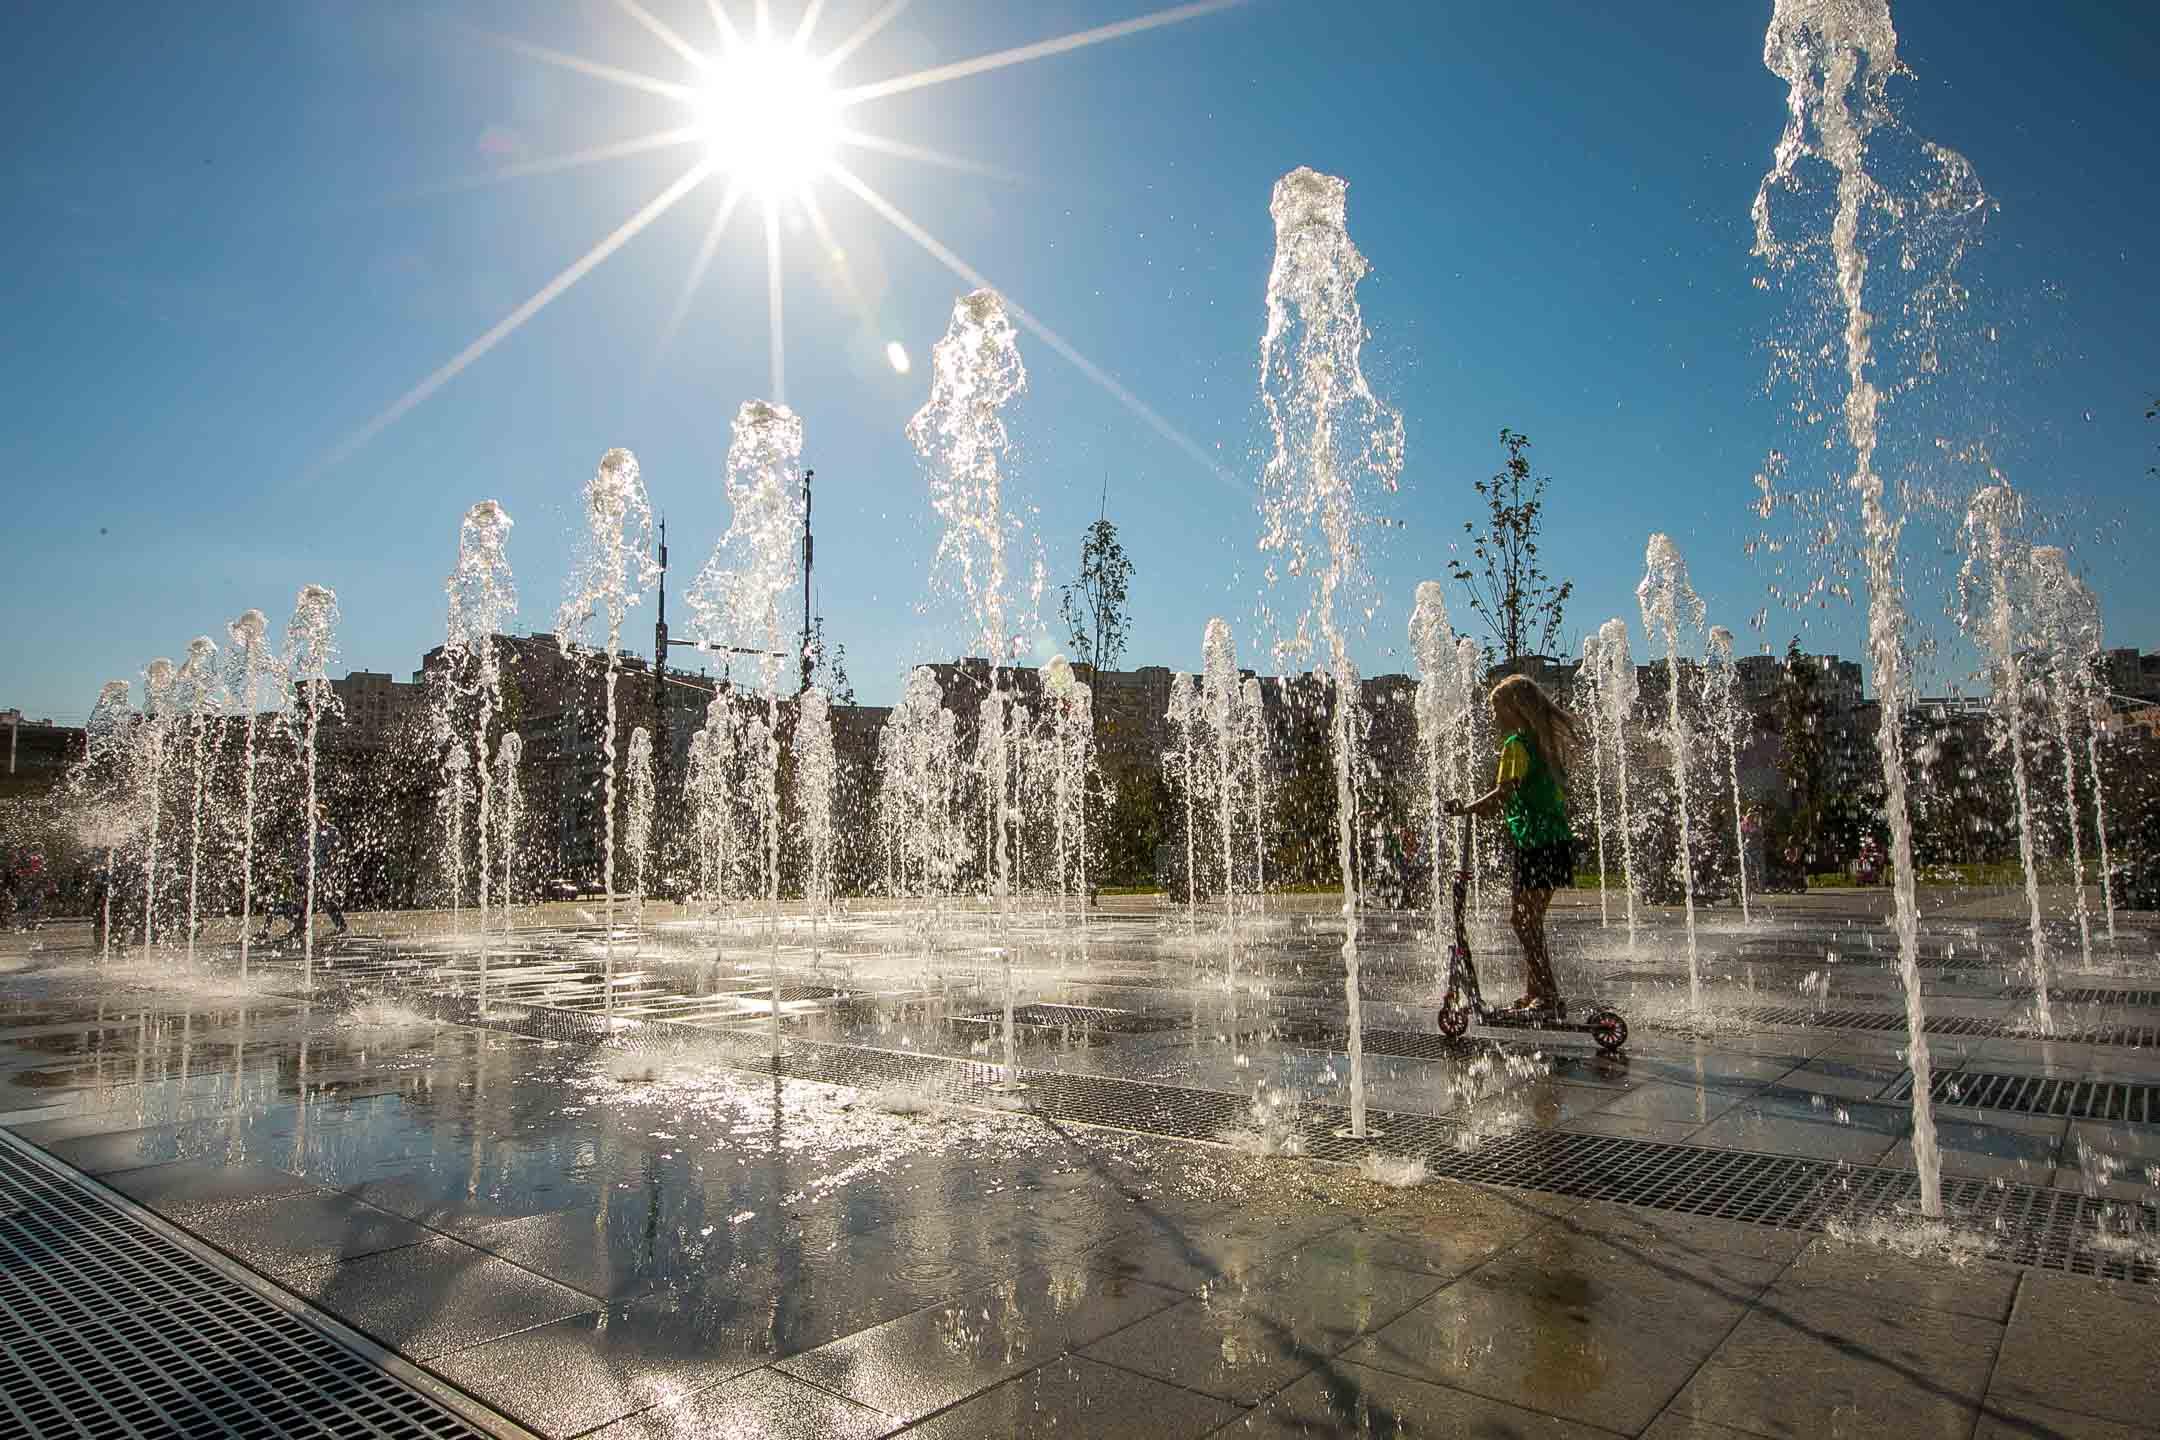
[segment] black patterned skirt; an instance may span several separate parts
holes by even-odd
[[[1517,847],[1515,851],[1513,887],[1515,891],[1550,890],[1571,887],[1574,882],[1575,860],[1573,840],[1571,836],[1555,842],[1526,847]]]

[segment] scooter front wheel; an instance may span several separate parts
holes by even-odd
[[[1589,1017],[1588,1024],[1590,1033],[1600,1051],[1607,1054],[1617,1053],[1624,1048],[1629,1035],[1629,1028],[1624,1018],[1613,1010],[1600,1010]]]
[[[1470,1015],[1468,1008],[1444,1005],[1437,1014],[1437,1024],[1440,1034],[1451,1040],[1461,1038],[1469,1029]]]

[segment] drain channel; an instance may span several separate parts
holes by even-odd
[[[1931,1080],[1931,1097],[1939,1104],[2012,1113],[2141,1124],[2160,1124],[2160,1085],[1956,1070],[1935,1072]],[[1913,1083],[1909,1070],[1884,1098],[1894,1103],[1909,1099]]]
[[[58,1172],[9,1135],[0,1141],[0,1356],[0,1433],[55,1437],[321,1436],[441,1440],[489,1435],[358,1352],[260,1295],[87,1186]]]
[[[1812,1010],[1798,1007],[1768,1007],[1738,1011],[1739,1019],[1755,1024],[1871,1031],[1902,1031],[1906,1024],[1905,1016],[1897,1012]],[[2160,1047],[2160,1024],[2100,1024],[2061,1030],[2049,1038],[2056,1042],[2140,1048]],[[1929,1016],[1924,1024],[1927,1034],[1989,1038],[2041,1039],[2027,1027],[1991,1018],[1964,1016]]]

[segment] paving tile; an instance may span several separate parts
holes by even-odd
[[[1177,1440],[1208,1435],[1243,1414],[1239,1407],[1076,1355],[1066,1355],[998,1385],[913,1427],[906,1434],[926,1440],[975,1440],[990,1435],[1006,1440],[1114,1440],[1143,1435],[1155,1440]]]
[[[1744,1098],[1740,1094],[1691,1085],[1654,1082],[1641,1085],[1614,1100],[1596,1112],[1601,1115],[1667,1122],[1685,1122],[1698,1128],[1717,1119],[1738,1104]]]
[[[526,1425],[550,1436],[573,1435],[663,1402],[672,1402],[765,1364],[764,1355],[716,1350],[706,1343],[709,1328],[692,1317],[648,1305],[627,1303],[547,1323],[439,1357],[431,1368]]]
[[[226,1164],[218,1161],[190,1160],[101,1174],[100,1181],[144,1206],[186,1225],[198,1213],[236,1202],[302,1195],[322,1196],[328,1193],[304,1177],[268,1167],[249,1164]]]
[[[1895,1436],[1905,1440],[1968,1440],[1997,1350],[2002,1329],[1973,1317],[1894,1304],[1883,1295],[1865,1306],[1843,1291],[1789,1289],[1781,1283],[1746,1317],[1673,1400],[1673,1413],[1774,1437]]]
[[[1440,1440],[1600,1440],[1612,1433],[1383,1370],[1339,1361],[1296,1382],[1245,1418],[1217,1432],[1224,1437],[1306,1437],[1350,1435]]]
[[[895,1433],[903,1422],[774,1370],[762,1369],[636,1414],[591,1433],[589,1440],[873,1440]]]
[[[1393,1320],[1447,1283],[1445,1278],[1302,1248],[1264,1267],[1251,1288],[1224,1285],[1196,1300],[1150,1317],[1088,1347],[1084,1353],[1105,1362],[1248,1406],[1333,1356],[1363,1335]]]
[[[2160,1420],[2151,1427],[2134,1426],[2030,1403],[2013,1401],[1992,1393],[1983,1405],[1979,1422],[1971,1440],[2152,1440],[2160,1435]]]
[[[1692,1144],[1873,1165],[1896,1144],[1911,1123],[1906,1108],[1855,1101],[1826,1101],[1820,1107],[1803,1098],[1761,1096],[1747,1100],[1697,1133]]]
[[[71,1136],[41,1140],[28,1132],[37,1127],[26,1127],[21,1133],[76,1169],[97,1176],[112,1171],[174,1162],[189,1157],[189,1151],[177,1129],[168,1125],[142,1128],[76,1130]]]
[[[1939,1259],[1908,1258],[1871,1245],[1842,1243],[1830,1238],[1816,1238],[1778,1281],[1778,1290],[1828,1290],[1872,1300],[1888,1296],[1902,1305],[1969,1315],[2000,1325],[2007,1321],[2023,1270],[1978,1259],[1961,1267]]]
[[[642,1234],[625,1234],[625,1227],[610,1225],[602,1212],[580,1209],[493,1222],[462,1229],[460,1237],[473,1246],[601,1299],[622,1299],[652,1287],[655,1271],[653,1252],[641,1242]]]
[[[1352,1216],[1307,1204],[1288,1214],[1257,1206],[1203,1217],[1151,1216],[1080,1254],[1084,1263],[1109,1273],[1194,1292],[1225,1281],[1233,1283],[1270,1258],[1351,1223]]]
[[[433,1232],[339,1194],[314,1192],[266,1199],[252,1199],[191,1208],[172,1214],[178,1223],[258,1271],[274,1275],[325,1266],[434,1239]]]
[[[596,1307],[590,1297],[446,1237],[421,1244],[282,1277],[285,1286],[412,1358],[426,1360]]]
[[[1646,1258],[1689,1260],[1713,1251],[1766,1260],[1787,1261],[1806,1248],[1810,1237],[1802,1233],[1714,1217],[1697,1216],[1599,1200],[1585,1201],[1559,1223],[1562,1228],[1582,1231]]]
[[[1642,1435],[1641,1440],[1754,1440],[1753,1433],[1679,1414],[1669,1409]]]
[[[2147,1298],[2130,1299],[2075,1276],[2029,1274],[2017,1297],[1991,1393],[2012,1404],[2033,1403],[2133,1425],[2150,1424],[2155,1420],[2154,1376],[2160,1373],[2160,1321]]]
[[[1450,1286],[1343,1354],[1342,1359],[1445,1385],[1564,1418],[1632,1433],[1648,1425],[1780,1269],[1783,1263],[1712,1251],[1692,1258],[1643,1259],[1584,1233],[1543,1230],[1489,1265]]]
[[[1345,1264],[1357,1261],[1454,1277],[1481,1264],[1541,1227],[1553,1223],[1553,1209],[1522,1194],[1453,1182],[1417,1187],[1405,1201],[1298,1244],[1294,1251]],[[1565,1200],[1558,1212],[1572,1212],[1577,1202]]]
[[[2020,1127],[1968,1121],[1937,1115],[1937,1136],[1943,1174],[2048,1188],[2057,1170],[2062,1152],[2060,1146],[2061,1121],[2055,1119],[2044,1134]],[[1905,1169],[1915,1168],[1911,1140],[1902,1140],[1878,1163]]]
[[[782,1362],[785,1371],[885,1412],[918,1419],[1177,1303],[1176,1292],[1070,1262],[1058,1262],[1016,1275],[1003,1282],[805,1352]]]

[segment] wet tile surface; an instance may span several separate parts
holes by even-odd
[[[431,1020],[395,995],[327,991],[309,1002],[185,989],[147,971],[141,980],[0,976],[0,1102],[35,1114],[20,1130],[549,1435],[888,1434],[908,1421],[932,1435],[1418,1434],[1731,1440],[1739,1435],[1898,1433],[2136,1434],[2159,1358],[2145,1347],[2160,1288],[2009,1269],[1673,1211],[1439,1182],[1396,1189],[1284,1153],[1251,1154],[1086,1124],[947,1104],[906,1084],[813,1085],[638,1029],[598,1047]],[[1558,934],[1570,983],[1615,987],[1638,1021],[1628,1055],[1598,1058],[1566,1036],[1439,1046],[1431,1034],[1431,952],[1415,926],[1376,922],[1366,938],[1372,1103],[1437,1118],[1423,1142],[1469,1154],[1534,1128],[1845,1162],[1910,1165],[1905,1107],[1878,1099],[1902,1075],[1901,1034],[1672,1024],[1684,982],[1606,982],[1607,971],[1661,969],[1596,927],[1594,906]],[[1143,1013],[1172,1025],[1134,1034],[1038,1029],[1022,1036],[1024,1066],[1160,1082],[1250,1148],[1283,1147],[1348,1085],[1344,1055],[1312,1037],[1341,1022],[1336,935],[1301,915],[1241,954],[1236,991],[1208,937],[1174,946],[1153,920],[1094,921],[1087,958],[1043,926],[1021,999]],[[915,944],[878,952],[893,923],[855,916],[834,935],[821,972],[787,977],[858,997],[789,1003],[789,1034],[882,1054],[995,1059],[994,1034],[950,1019],[997,1009],[1000,969],[955,953],[928,976]],[[2135,1221],[2156,1151],[2140,1128],[1948,1108],[1940,1116],[1950,1175],[2098,1189]],[[1757,975],[1757,992],[1724,981],[1712,1004],[1754,1005],[1838,948],[1838,1005],[1896,1007],[1895,982],[1836,925],[1796,925],[1780,939],[1791,961],[1731,955],[1766,938],[1760,923],[1705,931],[1706,975]],[[767,983],[761,937],[738,964],[702,923],[619,941],[621,976],[653,1015],[676,1003],[750,1014],[725,992]],[[2154,1081],[2160,1062],[2125,1048],[1940,1036],[1939,1063]],[[493,959],[496,1005],[569,1004],[598,990],[563,959],[600,953],[590,930],[527,935]],[[413,963],[472,969],[470,949],[385,941],[325,950],[323,971],[341,982]],[[2003,1014],[1998,992],[1972,984],[1936,995],[1947,1013]],[[1758,1378],[1821,1375],[1812,1399]]]

